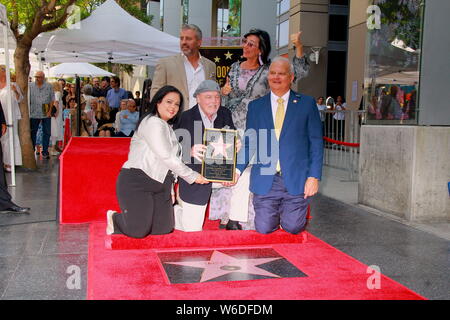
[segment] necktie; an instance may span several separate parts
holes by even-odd
[[[284,120],[285,115],[284,106],[284,100],[281,98],[277,99],[278,105],[276,112],[275,119],[275,133],[278,140],[279,140]],[[281,171],[280,161],[278,160],[276,168],[277,172]]]

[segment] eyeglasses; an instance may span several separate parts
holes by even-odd
[[[247,40],[246,38],[243,38],[241,42],[242,42],[242,46],[245,47],[243,46],[247,46],[251,48],[255,47],[259,47],[258,46],[255,42]]]

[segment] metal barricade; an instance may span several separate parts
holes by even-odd
[[[351,146],[348,144],[359,144],[360,140],[360,130],[362,119],[364,115],[364,111],[352,110],[336,111],[338,110],[325,110],[320,112],[323,126],[323,136],[326,137],[324,143],[324,165],[333,168],[344,170],[348,172],[348,181],[357,181],[358,176],[359,156],[359,146]]]

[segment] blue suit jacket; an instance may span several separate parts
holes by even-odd
[[[250,180],[250,191],[259,195],[265,195],[270,191],[276,171],[276,165],[279,158],[284,183],[290,195],[299,195],[304,193],[304,187],[307,177],[314,177],[321,180],[323,157],[323,144],[322,125],[316,103],[314,98],[291,91],[279,142],[276,138],[274,130],[274,120],[272,114],[270,93],[253,101],[249,104],[246,122],[246,131],[243,148],[239,151],[237,168],[242,172],[248,165],[250,159],[254,156]]]

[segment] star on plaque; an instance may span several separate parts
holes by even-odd
[[[227,158],[227,152],[226,150],[230,147],[234,145],[232,144],[228,144],[224,143],[222,134],[221,136],[220,134],[217,142],[211,142],[210,145],[214,147],[214,151],[213,152],[212,157],[217,157],[215,156],[221,155],[226,158]]]
[[[216,63],[220,63],[220,58],[216,56],[214,59],[215,64]]]
[[[224,54],[226,58],[226,60],[230,59],[231,61],[232,57],[233,54],[228,51],[228,52]]]

